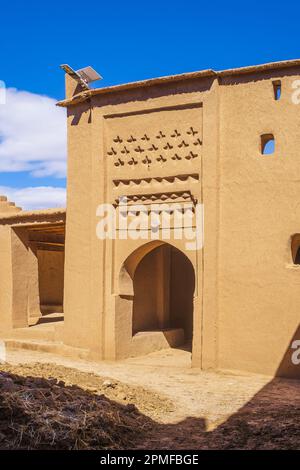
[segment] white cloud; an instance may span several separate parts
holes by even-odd
[[[10,201],[15,202],[17,206],[21,207],[26,210],[42,209],[46,208],[57,207],[66,207],[66,192],[65,188],[53,187],[50,186],[42,187],[15,188],[4,186],[0,186],[0,194],[7,196]]]
[[[44,176],[64,177],[66,173],[66,124],[65,109],[55,106],[56,101],[49,97],[9,88],[6,92],[6,104],[0,104],[0,172],[7,172],[28,171],[34,176],[39,177]]]

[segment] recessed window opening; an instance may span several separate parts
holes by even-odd
[[[282,87],[281,86],[281,81],[279,80],[275,81],[273,81],[274,98],[276,101],[280,100],[281,96]]]
[[[300,265],[300,234],[294,234],[291,238],[291,251],[293,263],[297,265]]]
[[[269,155],[274,153],[275,151],[275,142],[274,135],[272,134],[265,134],[261,136],[261,153],[264,155]]]

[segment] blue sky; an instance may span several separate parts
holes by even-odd
[[[274,1],[252,1],[247,4],[241,1],[213,2],[191,0],[179,1],[93,1],[22,1],[1,3],[0,42],[1,46],[0,79],[6,83],[6,87],[15,89],[10,94],[5,107],[0,108],[0,190],[6,190],[11,196],[20,197],[17,190],[29,188],[58,188],[59,192],[65,186],[64,169],[65,150],[63,150],[65,129],[63,110],[52,111],[56,100],[64,98],[64,78],[58,64],[68,63],[75,68],[91,65],[104,76],[104,80],[98,84],[104,86],[147,78],[211,68],[216,70],[300,57],[299,46],[299,23],[300,3],[295,1],[278,2]],[[39,127],[39,114],[49,113],[49,130]],[[28,120],[24,111],[23,121],[21,112],[26,109],[33,109],[33,118]],[[38,100],[34,95],[45,95],[53,100]],[[41,199],[40,204],[51,205],[51,194],[49,202]],[[20,117],[17,121],[13,116],[13,110]],[[23,155],[22,145],[28,150]],[[39,194],[45,193],[45,189],[39,189]],[[24,128],[21,138],[18,132]],[[24,96],[20,91],[30,92]],[[59,141],[54,143],[55,135]]]

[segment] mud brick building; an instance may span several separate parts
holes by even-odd
[[[231,369],[294,377],[299,377],[299,367],[292,360],[294,340],[299,339],[300,273],[300,108],[295,97],[300,76],[300,60],[216,72],[209,70],[103,88],[85,90],[70,76],[66,74],[66,99],[57,104],[67,109],[68,131],[68,162],[67,217],[64,210],[2,212],[0,216],[0,248],[2,252],[0,304],[2,335],[11,346],[36,338],[36,344],[63,353],[110,360],[145,354],[163,348],[191,345],[192,365],[204,369]],[[129,205],[169,204],[176,211],[181,203],[190,204],[195,227],[195,204],[204,204],[204,244],[199,249],[188,250],[185,239],[164,239],[160,229],[155,240],[122,238],[119,233],[115,239],[99,239],[96,228],[99,220],[97,209],[100,204],[112,204],[121,218],[123,196]]]

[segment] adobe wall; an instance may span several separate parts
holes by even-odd
[[[23,320],[19,316],[17,312],[17,307],[13,304],[12,299],[15,291],[14,284],[14,278],[18,271],[18,263],[25,261],[21,253],[18,261],[12,254],[15,246],[17,251],[19,251],[11,234],[11,228],[9,224],[0,225],[0,257],[1,261],[0,266],[0,277],[1,281],[0,290],[0,319],[1,317],[0,328],[1,332],[11,329],[14,323],[23,327]],[[0,219],[3,217],[8,219],[21,211],[21,208],[15,206],[15,203],[8,200],[7,197],[2,195],[0,198]],[[22,296],[21,289],[20,291],[20,299]]]
[[[113,359],[143,352],[143,347],[132,350],[128,339],[131,335],[130,281],[122,278],[122,268],[128,256],[140,248],[144,254],[147,250],[144,240],[99,240],[96,235],[96,209],[99,204],[116,202],[118,196],[126,194],[139,202],[145,194],[155,195],[169,190],[179,194],[182,189],[189,190],[199,202],[203,202],[205,212],[204,249],[189,253],[181,239],[171,243],[190,259],[195,271],[193,365],[205,369],[233,369],[297,377],[298,371],[290,365],[290,341],[298,335],[300,299],[299,295],[300,279],[298,266],[293,265],[290,248],[290,237],[299,232],[300,208],[298,203],[299,169],[298,159],[299,139],[299,109],[291,100],[291,84],[300,74],[299,66],[271,71],[269,66],[259,72],[220,74],[213,77],[158,84],[149,87],[92,95],[86,101],[68,107],[68,218],[66,239],[65,290],[65,342],[70,345],[90,349],[97,357]],[[162,155],[153,148],[153,157],[132,151],[132,144],[143,149],[142,136],[151,146],[157,142],[153,137],[174,135],[174,130],[184,132],[191,127],[200,132],[201,147],[196,157],[173,159],[174,151],[168,147]],[[261,134],[273,133],[277,141],[274,155],[261,155]],[[282,98],[275,102],[272,80],[282,80]],[[175,136],[168,143],[174,145]]]
[[[221,149],[220,170],[220,213],[219,314],[218,331],[219,367],[274,374],[287,353],[290,366],[281,371],[281,375],[299,375],[299,366],[291,367],[291,342],[298,331],[300,304],[300,266],[293,265],[291,253],[291,236],[300,231],[299,183],[300,179],[299,151],[300,147],[300,108],[292,102],[292,83],[300,76],[300,67],[284,71],[222,79],[220,113],[221,121],[220,142]],[[275,138],[275,153],[271,155],[261,155],[260,134],[273,133]],[[275,101],[272,80],[282,80],[281,100]]]
[[[0,331],[6,331],[12,327],[11,303],[12,293],[12,274],[11,251],[11,232],[10,227],[4,226],[0,226],[0,257],[1,261],[0,266],[1,291],[0,300],[0,312],[1,322]]]
[[[206,230],[214,234],[208,241],[203,260],[202,251],[186,252],[185,241],[179,240],[173,244],[190,258],[195,267],[196,283],[193,361],[196,366],[201,364],[201,331],[204,322],[207,332],[205,339],[207,347],[203,360],[206,364],[214,366],[216,362],[215,335],[215,311],[217,207],[216,181],[218,150],[218,86],[214,79],[206,78],[173,85],[162,85],[142,90],[134,90],[106,95],[92,97],[90,103],[79,104],[68,109],[68,219],[66,233],[65,292],[65,342],[69,345],[91,349],[98,357],[111,359],[127,355],[126,348],[120,353],[116,352],[124,335],[123,326],[117,326],[116,313],[119,293],[119,273],[126,258],[139,247],[145,244],[146,240],[99,240],[96,235],[96,209],[100,203],[115,203],[119,196],[126,194],[139,203],[145,195],[154,196],[158,202],[161,193],[175,192],[178,201],[187,189],[198,202],[207,202]],[[189,148],[179,146],[184,139]],[[144,154],[145,146],[153,148]],[[202,273],[204,268],[206,272],[205,282]],[[140,145],[141,155],[135,150]],[[201,293],[205,290],[205,299]]]
[[[40,314],[40,310],[38,290],[38,271],[36,257],[29,248],[28,237],[28,233],[26,228],[18,227],[13,228],[8,225],[0,225],[1,248],[3,249],[3,253],[1,269],[3,271],[1,277],[0,313],[1,317],[1,332],[7,332],[14,328],[28,327],[30,318],[39,318]]]
[[[53,309],[56,312],[63,311],[64,280],[64,251],[37,250],[38,267],[39,275],[39,297],[42,311],[48,312]]]

